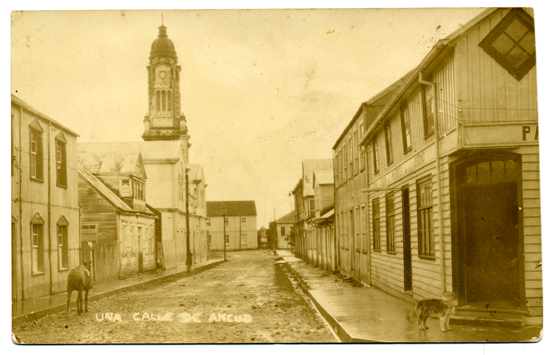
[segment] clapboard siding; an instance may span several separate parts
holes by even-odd
[[[459,80],[459,88],[458,105],[463,110],[459,117],[460,121],[482,123],[493,122],[538,121],[538,112],[532,109],[537,107],[536,66],[518,82],[511,74],[482,49],[479,44],[507,13],[510,9],[500,9],[492,14],[485,20],[465,34],[457,43],[455,48],[456,70],[458,78],[467,78],[467,80]],[[525,10],[532,15],[532,9]]]
[[[76,134],[65,127],[60,125],[12,95],[11,100],[11,131],[14,162],[11,178],[12,188],[11,202],[12,210],[12,274],[12,300],[19,301],[45,296],[65,291],[69,269],[75,267],[80,263],[79,252],[79,222],[76,165]],[[40,126],[42,130],[42,157],[43,177],[41,182],[30,178],[30,124]],[[31,220],[37,215],[45,222],[42,226],[42,268],[40,272],[33,271]],[[56,152],[55,148],[56,140],[61,133],[65,137],[66,147],[67,186],[57,186]],[[59,263],[57,232],[57,224],[62,217],[67,221],[68,245],[68,264],[65,269]]]

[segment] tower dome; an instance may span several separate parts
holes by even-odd
[[[154,40],[151,46],[150,58],[157,56],[167,56],[175,58],[177,61],[177,56],[173,42],[168,38],[166,28],[165,26],[161,25],[159,28],[158,38]]]

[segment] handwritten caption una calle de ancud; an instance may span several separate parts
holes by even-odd
[[[217,322],[230,323],[248,323],[252,322],[252,316],[248,314],[213,313],[211,313],[207,316],[202,313],[196,313],[192,314],[188,312],[175,313],[169,312],[163,314],[159,313],[137,312],[132,315],[130,321],[139,322],[151,322],[149,321],[166,322],[178,321],[181,323],[202,323],[203,321],[211,323]],[[107,312],[105,313],[95,314],[95,319],[99,322],[124,322],[122,317],[119,313]]]

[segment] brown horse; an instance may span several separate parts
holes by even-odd
[[[67,301],[67,313],[69,312],[69,308],[72,294],[73,290],[78,290],[77,301],[77,310],[78,314],[82,314],[82,291],[85,291],[85,312],[88,312],[87,301],[89,289],[93,288],[91,284],[91,261],[87,262],[84,262],[84,265],[79,266],[71,270],[68,277],[67,290],[68,294]]]

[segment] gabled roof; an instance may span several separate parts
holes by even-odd
[[[377,115],[372,124],[366,127],[364,136],[360,140],[360,144],[364,144],[370,136],[371,137],[376,130],[378,125],[383,122],[386,116],[412,86],[417,84],[420,73],[425,70],[441,55],[445,55],[451,53],[453,45],[467,33],[489,16],[500,8],[490,8],[485,10],[461,27],[443,39],[438,40],[438,41],[424,58],[405,78],[404,82],[395,92],[387,103]]]
[[[111,190],[101,181],[88,170],[87,170],[80,160],[78,163],[78,170],[79,176],[87,182],[101,194],[103,195],[105,199],[118,209],[122,211],[129,212],[139,212],[143,213],[143,211],[134,210]],[[153,214],[153,212],[147,208],[145,212],[149,214]]]
[[[223,216],[223,211],[222,207],[225,203],[226,211],[225,216],[257,216],[255,201],[207,201],[207,217],[216,217]]]
[[[180,141],[141,141],[136,142],[90,142],[88,143],[78,142],[78,149],[79,153],[104,153],[131,152],[140,152],[145,163],[150,160],[173,160],[174,162],[183,158],[183,153],[181,143]]]
[[[333,170],[315,170],[314,173],[314,182],[313,180],[314,188],[318,183],[319,185],[326,184],[334,184],[334,175]]]
[[[291,212],[278,219],[275,220],[275,222],[279,224],[284,223],[292,223],[296,222],[296,212],[295,210]]]
[[[79,153],[79,160],[83,166],[93,174],[129,174],[146,180],[147,178],[142,158],[140,152],[132,152],[100,153]]]
[[[63,129],[64,131],[73,135],[77,137],[79,137],[79,135],[65,126],[59,123],[43,113],[39,111],[18,97],[12,94],[11,95],[11,100],[12,104],[15,104],[36,115],[40,116],[40,117],[49,121],[53,124],[59,128]]]
[[[333,159],[307,159],[302,162],[303,188],[303,197],[307,196],[314,195],[313,180],[313,174],[314,170],[333,170]]]

